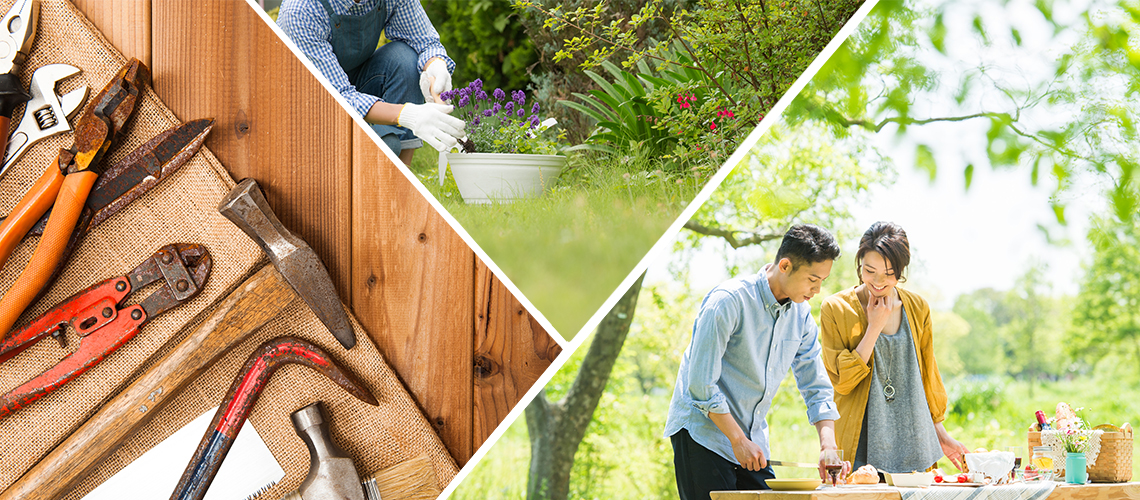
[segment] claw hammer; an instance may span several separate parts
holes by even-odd
[[[262,268],[214,306],[208,317],[169,353],[101,409],[0,495],[0,500],[52,500],[62,497],[88,475],[92,469],[153,418],[159,408],[175,396],[225,352],[272,319],[299,295],[310,305],[316,303],[327,314],[344,314],[343,321],[331,321],[317,314],[331,332],[346,328],[351,332],[347,317],[332,285],[331,278],[312,249],[278,222],[256,183],[248,178],[232,190],[219,207],[220,211],[232,220],[249,222],[257,231],[246,231],[270,256],[271,264]],[[311,285],[315,281],[327,281],[327,286]],[[294,282],[301,282],[302,286],[290,286]]]

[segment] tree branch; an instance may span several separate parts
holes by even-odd
[[[783,233],[760,233],[752,231],[725,229],[710,227],[690,220],[685,223],[683,227],[699,234],[723,238],[732,248],[737,249],[746,246],[759,244],[764,242],[782,238]],[[740,234],[748,235],[742,238],[736,236]]]

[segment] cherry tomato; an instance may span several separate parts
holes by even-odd
[[[958,475],[957,480],[958,483],[965,483],[969,482],[969,480],[968,475],[963,473]]]
[[[935,480],[936,483],[942,483],[944,480],[943,476],[935,476],[934,480]]]

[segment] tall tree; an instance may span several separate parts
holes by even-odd
[[[557,401],[548,401],[543,389],[525,410],[531,449],[531,459],[527,491],[528,500],[552,499],[563,500],[568,496],[570,474],[576,452],[586,432],[629,331],[644,278],[644,273],[601,321],[576,377],[564,399]]]
[[[1088,236],[1094,252],[1092,263],[1082,283],[1078,298],[1079,307],[1074,308],[1073,316],[1074,330],[1070,347],[1071,353],[1085,358],[1094,363],[1111,353],[1124,354],[1124,359],[1131,361],[1131,366],[1140,367],[1140,232],[1139,221],[1119,222],[1106,217],[1097,217],[1094,222]]]

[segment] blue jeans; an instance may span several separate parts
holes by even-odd
[[[383,45],[359,68],[348,74],[349,79],[359,92],[379,97],[383,102],[397,104],[421,104],[425,102],[419,87],[418,53],[403,41],[392,41]],[[398,156],[405,149],[415,149],[423,146],[422,140],[416,137],[409,129],[393,125],[372,125],[372,127],[390,149]]]

